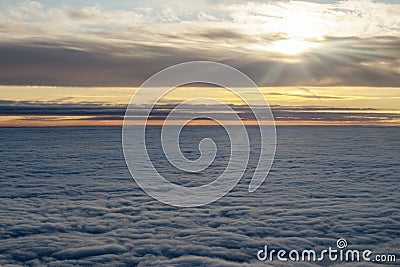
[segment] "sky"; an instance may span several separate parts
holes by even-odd
[[[120,125],[129,100],[138,87],[150,76],[168,66],[192,60],[209,60],[224,63],[239,69],[255,81],[270,104],[277,124],[288,125],[312,125],[316,124],[339,125],[400,125],[400,1],[347,0],[343,1],[236,1],[230,0],[185,2],[181,1],[98,1],[19,1],[1,0],[0,6],[0,126],[93,125]],[[251,124],[248,112],[241,102],[223,89],[209,86],[195,87],[189,86],[172,91],[160,104],[162,113],[188,98],[199,96],[218,97],[241,110],[241,116]]]

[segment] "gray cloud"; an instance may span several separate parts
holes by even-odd
[[[214,50],[202,48],[201,45],[189,49],[184,47],[178,49],[164,46],[129,45],[123,49],[119,48],[125,54],[118,54],[118,49],[114,52],[112,47],[99,49],[93,44],[89,44],[87,48],[79,49],[66,48],[69,45],[58,45],[49,43],[45,45],[31,44],[7,44],[0,45],[0,84],[27,85],[101,86],[138,86],[146,79],[156,72],[168,66],[178,63],[194,60],[213,60],[231,65],[239,69],[255,80],[259,86],[280,86],[293,85],[328,86],[332,85],[351,86],[400,86],[400,75],[396,70],[399,55],[400,39],[390,38],[381,40],[366,40],[352,39],[344,44],[339,40],[322,42],[320,49],[313,50],[299,58],[300,62],[285,62],[274,55],[269,59],[266,53],[264,58],[257,51],[236,51],[232,48],[223,50],[218,47]],[[387,62],[384,64],[393,66],[392,70],[373,65],[374,62]],[[75,47],[83,47],[87,45],[77,43]]]
[[[100,103],[87,103],[61,104],[41,102],[19,101],[10,101],[0,100],[0,116],[23,116],[20,120],[57,120],[61,116],[82,116],[82,118],[69,118],[72,120],[123,120],[127,105],[107,105]],[[292,107],[288,106],[271,106],[276,121],[335,121],[358,122],[381,122],[400,119],[400,114],[395,111],[392,112],[388,111],[384,112],[370,108],[339,108],[311,106]],[[220,107],[212,105],[182,105],[183,109],[181,116],[174,119],[184,119],[187,113],[198,114],[199,117],[206,118],[208,113],[216,113],[220,112]],[[175,108],[177,104],[159,104],[152,111],[149,118],[151,120],[165,120],[171,110]],[[250,109],[246,106],[232,105],[232,109],[244,120],[253,120],[254,116]],[[138,106],[136,107],[131,107],[135,112],[136,117],[146,116],[142,107]]]
[[[358,6],[352,1],[345,1],[335,4],[296,3],[288,2],[279,4],[267,3],[229,4],[225,6],[219,4],[203,3],[202,8],[211,5],[207,12],[184,6],[175,10],[164,8],[160,11],[157,7],[137,8],[130,10],[105,10],[98,6],[78,8],[69,7],[49,8],[32,1],[10,6],[4,5],[0,22],[0,34],[3,38],[0,44],[0,84],[29,85],[102,86],[137,86],[157,71],[174,64],[194,60],[211,60],[229,64],[241,70],[262,86],[306,86],[400,86],[400,62],[397,12],[399,5],[368,2]],[[309,8],[310,17],[329,20],[326,31],[318,40],[304,33],[304,38],[314,42],[317,46],[294,57],[270,51],[267,47],[274,42],[293,38],[294,29],[279,28],[275,30],[271,25],[280,25],[285,21],[302,32],[306,26],[318,32],[318,23],[304,25],[288,20],[287,9],[305,6]],[[350,24],[346,18],[358,21]],[[376,14],[369,11],[372,7]]]

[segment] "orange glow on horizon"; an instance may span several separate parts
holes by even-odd
[[[6,120],[5,117],[0,118],[0,127],[65,127],[74,126],[78,127],[87,126],[99,127],[104,126],[117,126],[121,127],[123,124],[123,120],[92,120],[88,117],[62,118],[64,117],[54,118],[50,120],[43,119],[43,117],[31,117],[28,119],[16,116],[9,116]],[[275,120],[275,125],[278,126],[400,126],[400,120],[388,120],[384,121],[380,120],[372,121],[331,121],[323,120],[325,121],[302,120]],[[184,125],[191,126],[218,126],[218,123],[210,120],[194,120]],[[163,126],[165,120],[147,120],[147,126]],[[242,120],[243,124],[247,126],[255,126],[259,125],[255,120]],[[132,122],[129,126],[137,126],[142,125],[143,121],[136,120]],[[223,121],[224,125],[240,125],[240,123],[231,121]],[[177,120],[172,122],[171,126],[179,126],[185,123]]]

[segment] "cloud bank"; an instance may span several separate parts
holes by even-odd
[[[124,118],[127,105],[113,105],[101,103],[83,103],[65,104],[41,102],[0,100],[0,116],[7,119],[7,116],[18,116],[17,120],[22,124],[25,121],[63,120],[61,119],[80,121],[118,121],[120,124]],[[396,123],[400,120],[400,115],[397,110],[388,110],[384,111],[371,108],[338,108],[322,106],[272,106],[271,108],[276,122],[303,122],[305,121],[318,123],[339,122],[353,124],[373,124]],[[177,121],[186,119],[187,114],[195,114],[202,118],[206,118],[208,113],[221,113],[220,107],[212,105],[196,104],[198,105],[182,105],[182,110],[173,117]],[[159,104],[154,108],[149,117],[149,121],[158,121],[165,120],[171,110],[175,108],[177,104]],[[253,113],[247,106],[239,105],[230,105],[242,120],[250,122],[255,120]],[[135,117],[131,118],[127,117],[128,120],[140,122],[145,117],[144,107],[137,106],[130,109],[135,112]],[[227,121],[231,116],[226,116]]]
[[[246,172],[242,181],[231,193],[213,204],[198,208],[176,208],[162,204],[146,195],[133,181],[126,168],[122,153],[120,129],[115,127],[87,128],[40,128],[0,129],[1,152],[0,190],[0,265],[105,266],[183,266],[203,265],[212,266],[266,266],[256,260],[256,252],[266,244],[272,249],[314,249],[319,251],[335,245],[337,238],[346,238],[352,249],[369,249],[376,253],[393,253],[400,257],[395,248],[399,247],[399,171],[398,163],[399,146],[398,128],[360,127],[354,138],[354,128],[340,127],[278,127],[279,140],[276,158],[269,177],[259,190],[250,195],[247,190],[251,175]],[[164,171],[181,183],[204,182],[221,166],[194,177],[180,173],[164,165]],[[198,153],[197,145],[190,141],[206,133],[219,138],[224,137],[214,130],[198,131],[198,127],[188,127],[184,131],[192,146],[188,153]],[[250,161],[249,170],[253,169],[258,161]],[[321,262],[307,266],[321,266]],[[154,153],[159,159],[164,154]],[[217,158],[216,163],[224,162],[221,158]],[[305,262],[292,265],[305,266]],[[369,266],[365,261],[359,266]],[[280,266],[278,262],[273,262],[273,266]],[[335,266],[344,266],[340,261]],[[150,138],[157,136],[150,133]]]

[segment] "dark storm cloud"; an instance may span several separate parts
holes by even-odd
[[[98,43],[63,42],[55,43],[46,41],[40,42],[34,42],[4,43],[0,45],[0,84],[25,85],[101,86],[138,86],[153,74],[162,69],[171,65],[192,60],[208,60],[217,61],[231,65],[242,71],[254,80],[260,86],[308,85],[313,86],[327,85],[354,86],[400,86],[399,61],[400,38],[388,37],[387,38],[363,39],[352,38],[342,39],[329,39],[320,43],[319,47],[309,51],[303,55],[296,57],[294,61],[289,57],[268,52],[261,52],[250,49],[246,50],[232,47],[226,48],[208,43],[200,42],[196,45],[192,46],[173,47],[154,44],[128,44],[122,46]],[[216,30],[204,34],[209,38],[237,39],[246,38],[234,32]]]

